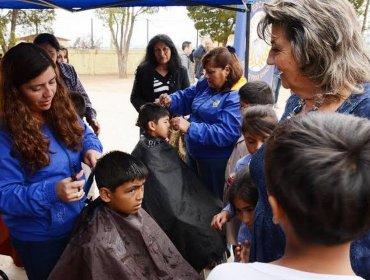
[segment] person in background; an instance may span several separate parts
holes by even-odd
[[[170,37],[164,34],[160,34],[155,36],[149,41],[144,59],[137,68],[130,99],[137,112],[139,112],[140,107],[147,102],[154,102],[162,93],[170,94],[178,90],[184,89],[190,86],[187,70],[181,64],[180,56],[173,42]]]
[[[370,229],[370,177],[368,171],[370,167],[370,123],[367,119],[336,113],[318,113],[304,114],[281,123],[267,142],[265,163],[268,198],[273,214],[272,221],[283,228],[286,238],[286,246],[284,256],[271,263],[256,262],[247,264],[231,263],[223,264],[215,268],[209,275],[208,280],[233,279],[237,280],[246,279],[266,280],[271,279],[292,279],[303,280],[336,279],[359,280],[364,278],[355,276],[350,259],[351,242],[366,234]],[[369,279],[369,270],[367,269],[364,279]]]
[[[58,53],[57,61],[61,63],[65,63],[69,64],[69,60],[68,49],[64,47],[61,47],[60,51]]]
[[[95,110],[93,109],[91,101],[84,88],[73,66],[72,65],[57,61],[58,54],[61,49],[60,45],[57,39],[53,34],[45,33],[41,33],[35,38],[33,43],[42,48],[47,52],[52,59],[56,66],[56,72],[57,76],[61,83],[61,84],[65,86],[69,93],[73,92],[81,94],[84,97],[86,105],[86,112],[85,116],[86,120],[91,127],[94,131],[97,136],[100,132],[100,125],[97,119],[97,115]]]
[[[197,47],[193,53],[193,57],[195,65],[194,72],[195,70],[195,76],[198,80],[204,75],[203,71],[202,58],[206,53],[212,49],[213,49],[213,43],[212,39],[207,37],[203,39],[201,44]]]
[[[149,172],[144,163],[129,154],[119,151],[111,151],[98,160],[95,170],[95,176],[100,196],[86,207],[82,212],[71,240],[59,261],[50,276],[48,280],[75,280],[108,279],[116,280],[123,279],[129,280],[146,279],[178,279],[201,280],[200,276],[184,259],[163,231],[148,213],[141,208],[144,196],[144,185]]]
[[[241,130],[244,136],[245,142],[248,152],[244,157],[237,161],[235,169],[235,173],[237,173],[244,169],[249,169],[249,164],[252,157],[270,136],[277,125],[278,119],[272,105],[255,105],[247,108],[243,114],[243,120]],[[211,224],[211,226],[217,230],[222,230],[223,225],[229,220],[229,218],[234,216],[235,209],[233,208],[234,204],[229,202],[229,204],[218,214],[213,217]],[[251,221],[249,227],[244,221],[238,229],[237,240],[238,238],[238,246],[249,252],[249,246],[251,239],[251,235],[250,230],[252,230]],[[226,190],[226,196],[228,196],[228,190]],[[245,247],[247,241],[247,250]],[[233,181],[232,177],[231,181]]]
[[[84,189],[84,176],[81,165],[81,161],[93,168],[102,151],[102,145],[96,136],[79,118],[67,93],[56,77],[56,64],[44,50],[31,43],[20,43],[8,51],[2,60],[0,71],[0,209],[5,223],[9,229],[11,240],[25,268],[29,280],[46,280],[67,244],[76,219],[84,205],[85,196]]]
[[[243,233],[238,235],[238,243],[236,247],[234,252],[235,256],[235,261],[247,263],[249,259],[249,245],[251,238],[250,231],[253,227],[254,211],[257,203],[258,197],[258,192],[250,176],[249,168],[243,168],[236,174],[234,179],[229,189],[227,194],[230,206],[235,210],[236,216],[242,223],[246,228]]]
[[[192,43],[188,41],[184,41],[182,44],[182,49],[183,53],[180,56],[182,65],[187,69],[188,76],[189,78],[190,84],[194,84],[195,82],[194,68],[194,64],[191,59],[190,57],[193,51]]]
[[[320,0],[277,0],[270,3],[264,3],[265,16],[261,18],[258,28],[258,35],[272,45],[267,61],[268,65],[275,65],[281,72],[281,85],[295,93],[288,100],[281,121],[311,112],[336,112],[370,119],[370,57],[364,45],[358,20],[352,4],[347,1],[333,0],[329,2]],[[280,227],[272,222],[272,211],[269,204],[265,181],[264,165],[265,149],[263,145],[252,158],[250,165],[250,172],[259,192],[259,199],[257,204],[251,244],[250,261],[270,262],[279,258],[284,254],[285,242],[285,236]],[[352,243],[350,252],[352,268],[360,277],[369,278],[370,265],[370,231]],[[301,160],[298,164],[305,162]]]
[[[240,105],[240,109],[241,115],[248,107],[255,105],[268,105],[266,104],[274,105],[274,98],[270,86],[266,82],[262,81],[250,81],[244,85],[239,89]],[[235,169],[237,161],[249,153],[248,152],[245,142],[243,134],[242,134],[235,145],[226,167],[225,175],[224,194],[227,194],[227,189],[230,185],[235,174]],[[239,230],[240,224],[239,220],[233,217],[229,221],[226,225],[227,243],[231,245],[237,245],[237,235]],[[226,205],[228,201],[227,196],[224,196],[224,201]]]
[[[242,69],[237,57],[233,48],[218,47],[211,50],[203,57],[202,62],[205,72],[205,78],[200,80],[194,85],[184,90],[175,92],[171,95],[166,94],[162,94],[159,101],[163,105],[169,108],[173,115],[191,115],[188,120],[181,117],[176,117],[171,120],[173,127],[185,134],[187,163],[203,180],[213,194],[221,200],[223,199],[223,193],[224,177],[227,161],[230,156],[235,144],[240,136],[240,127],[241,117],[239,108],[240,106],[238,90],[246,81],[242,74]]]

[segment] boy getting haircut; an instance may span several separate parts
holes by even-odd
[[[107,188],[113,192],[117,189],[116,188],[127,182],[132,182],[136,179],[144,180],[148,177],[149,173],[148,169],[142,162],[131,155],[123,152],[117,151],[113,151],[108,153],[103,157],[99,159],[95,168],[95,178],[98,189],[100,189],[103,187]]]
[[[170,116],[168,109],[158,104],[154,103],[146,103],[140,107],[138,118],[136,124],[136,125],[145,131],[147,131],[148,127],[148,123],[151,121],[155,123],[157,123],[158,122],[160,118]]]
[[[266,82],[262,81],[251,81],[242,86],[239,90],[239,92],[240,100],[245,103],[251,105],[265,105],[269,104],[273,105],[275,103],[272,91],[270,87]]]
[[[368,260],[370,237],[370,126],[369,120],[345,114],[321,112],[311,112],[285,121],[277,127],[269,139],[266,147],[265,162],[266,181],[274,223],[281,225],[286,237],[286,244],[284,256],[272,263],[228,264],[220,265],[213,270],[207,280],[225,279],[232,275],[234,280],[245,279],[336,279],[358,280],[363,279],[354,275],[355,266],[369,267]],[[367,275],[361,275],[366,279],[370,279],[370,268]]]
[[[186,262],[166,235],[157,224],[144,210],[140,208],[144,193],[144,183],[149,173],[146,167],[142,162],[131,155],[120,151],[111,151],[98,160],[95,169],[96,180],[101,196],[84,208],[77,223],[75,230],[67,247],[48,279],[57,280],[124,279],[128,280],[147,279],[201,279],[199,274]]]

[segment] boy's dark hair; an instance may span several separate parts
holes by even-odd
[[[239,90],[239,92],[240,100],[245,103],[252,105],[261,105],[274,104],[274,98],[271,87],[265,82],[263,81],[251,81],[242,86]]]
[[[42,33],[38,35],[37,35],[34,40],[33,43],[38,46],[43,44],[46,43],[53,47],[54,48],[58,51],[61,50],[61,47],[57,39],[53,34],[47,33]]]
[[[182,50],[183,50],[191,45],[191,42],[189,41],[184,41],[182,44]]]
[[[348,115],[333,113],[321,113],[315,112],[292,118],[278,126],[268,141],[265,157],[265,167],[266,181],[269,193],[274,196],[284,210],[295,232],[303,241],[314,244],[333,245],[341,244],[358,238],[370,229],[370,124],[369,120]]]
[[[247,132],[252,135],[258,135],[256,136],[266,137],[271,135],[278,123],[278,119],[274,110],[271,105],[253,105],[255,106],[248,107],[245,111],[243,115],[242,126],[242,133],[244,134]]]
[[[70,92],[70,97],[72,101],[76,111],[80,118],[81,118],[82,120],[86,113],[86,102],[82,95],[77,92]]]
[[[248,168],[244,168],[237,173],[228,191],[228,199],[230,204],[234,207],[234,202],[236,198],[239,198],[248,203],[255,206],[257,204],[258,198],[258,192],[256,187],[252,179],[249,170],[249,166]]]
[[[98,188],[105,187],[114,192],[116,188],[120,186],[125,183],[134,181],[136,179],[146,179],[149,173],[148,169],[142,162],[131,155],[127,153],[120,151],[111,151],[98,160],[95,169],[95,177],[96,183]]]
[[[170,116],[168,109],[158,104],[154,103],[145,103],[140,107],[139,112],[138,118],[136,124],[139,127],[146,131],[148,122],[153,121],[157,123],[159,119],[163,117]]]

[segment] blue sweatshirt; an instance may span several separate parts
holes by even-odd
[[[76,219],[84,205],[84,198],[77,202],[73,202],[67,203],[60,200],[57,195],[55,186],[57,182],[74,174],[82,169],[81,162],[86,151],[91,149],[102,152],[102,146],[100,142],[93,132],[85,126],[85,132],[82,151],[75,152],[67,148],[62,141],[56,139],[54,135],[48,126],[44,126],[43,132],[50,142],[49,151],[50,161],[49,165],[38,170],[33,175],[27,175],[25,170],[21,165],[18,159],[12,155],[11,150],[13,145],[12,139],[6,131],[2,130],[0,132],[0,211],[3,215],[3,218],[9,229],[11,236],[19,240],[28,241],[42,241],[60,238],[67,236],[71,231],[74,225]]]
[[[229,158],[236,142],[240,135],[240,131],[241,117],[239,108],[240,106],[238,91],[234,90],[223,92],[217,92],[209,87],[206,79],[202,79],[196,84],[184,90],[177,91],[171,95],[171,103],[170,110],[173,115],[190,115],[189,122],[191,123],[185,138],[187,150],[193,158]]]

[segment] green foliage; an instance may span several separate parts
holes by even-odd
[[[17,20],[17,25],[21,27],[23,34],[37,34],[41,33],[46,32],[52,33],[52,24],[55,19],[56,15],[54,9],[49,9],[39,10],[32,9],[28,10],[20,10]]]
[[[351,3],[352,3],[357,13],[357,14],[361,14],[362,13],[361,8],[365,1],[366,0],[347,0]]]
[[[201,37],[205,37],[209,36],[214,41],[216,41],[225,45],[230,34],[233,34],[233,31],[236,20],[236,13],[237,12],[218,8],[214,8],[201,6],[191,6],[187,8],[188,12],[188,16],[195,22],[194,27],[198,30]]]

